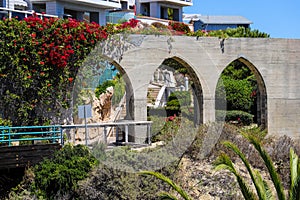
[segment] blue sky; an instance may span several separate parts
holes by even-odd
[[[253,0],[249,1],[237,0],[193,0],[194,5],[191,7],[184,7],[184,13],[190,14],[213,15],[240,15],[245,17],[253,22],[250,29],[257,29],[261,31],[269,34],[273,38],[295,38],[300,39],[300,0]]]

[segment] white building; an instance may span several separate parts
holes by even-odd
[[[193,4],[192,0],[0,0],[0,7],[6,8],[6,9],[34,11],[38,13],[45,13],[49,15],[54,15],[60,17],[71,17],[76,19],[99,23],[101,25],[105,25],[109,16],[108,11],[113,11],[117,18],[122,18],[126,13],[131,13],[129,17],[134,17],[134,15],[155,18],[178,21],[182,21],[182,11],[184,6],[192,6]],[[121,11],[119,13],[115,11]]]
[[[192,6],[193,4],[192,0],[136,0],[136,11],[137,15],[140,15],[164,19],[178,21],[182,21],[183,7],[188,6]]]

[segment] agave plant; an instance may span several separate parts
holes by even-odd
[[[188,200],[193,200],[189,196],[181,187],[176,184],[170,179],[162,174],[158,172],[148,171],[143,171],[139,173],[141,174],[148,175],[156,176],[155,177],[161,180],[171,186],[183,199]],[[161,192],[163,193],[160,193],[160,199],[165,200],[177,200],[177,198],[173,195],[169,193],[165,192]]]
[[[215,162],[215,169],[217,170],[224,169],[228,170],[235,175],[236,178],[242,193],[245,199],[250,200],[260,199],[261,200],[271,200],[275,199],[284,200],[288,199],[291,200],[300,200],[300,162],[298,157],[292,148],[290,150],[290,169],[291,185],[289,191],[289,196],[290,197],[286,198],[283,185],[279,175],[277,172],[272,160],[259,141],[253,134],[242,133],[243,137],[245,137],[254,147],[258,152],[261,158],[262,158],[270,176],[275,189],[277,197],[274,197],[269,186],[263,179],[260,173],[256,170],[252,168],[244,153],[243,154],[240,150],[236,145],[228,141],[224,141],[223,143],[226,147],[230,149],[241,159],[247,170],[255,187],[256,193],[252,190],[239,173],[235,168],[229,156],[223,153],[219,156]]]

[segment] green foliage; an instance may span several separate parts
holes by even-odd
[[[243,111],[233,110],[227,110],[229,111],[221,110],[216,110],[216,119],[217,121],[221,121],[225,120],[225,122],[233,122],[238,124],[238,125],[242,124],[243,125],[251,125],[249,124],[253,123],[253,115],[249,113]]]
[[[114,93],[112,99],[112,105],[118,105],[123,97],[125,93],[125,88],[126,84],[124,80],[120,75],[119,73],[115,78],[114,80],[115,82],[114,89]]]
[[[171,117],[168,118],[163,120],[160,120],[160,123],[158,127],[157,125],[153,128],[156,128],[152,131],[158,131],[153,133],[152,136],[151,140],[152,142],[163,141],[168,142],[166,141],[171,141],[175,136],[177,134],[180,127],[180,121],[179,117],[172,117],[171,116],[172,120],[168,119]]]
[[[191,96],[189,91],[176,91],[172,93],[171,94],[168,98],[168,100],[166,106],[167,115],[170,116],[176,115],[179,116],[181,112],[181,108],[190,106],[191,102]]]
[[[108,80],[104,82],[98,86],[97,87],[95,90],[95,94],[97,98],[99,98],[101,94],[106,93],[106,90],[107,88],[112,86],[113,88],[115,85],[115,81],[113,80]]]
[[[189,91],[174,91],[176,92],[172,92],[168,98],[168,102],[174,100],[178,100],[179,105],[182,106],[190,106],[191,102],[191,95]]]
[[[165,59],[160,67],[162,67],[163,70],[164,66],[166,66],[173,69],[177,72],[185,75],[188,74],[188,71],[186,67],[174,59],[172,58],[169,58]]]
[[[12,124],[13,123],[9,120],[0,118],[0,126],[11,126]]]
[[[259,154],[263,161],[268,171],[270,177],[275,188],[277,197],[274,197],[269,186],[263,179],[261,175],[257,170],[253,170],[248,161],[244,153],[242,153],[238,147],[232,143],[228,141],[224,141],[223,144],[228,148],[234,152],[240,158],[244,164],[247,170],[256,189],[256,193],[254,193],[246,183],[244,179],[235,168],[230,158],[225,154],[220,155],[215,162],[215,166],[217,170],[223,169],[227,169],[236,176],[238,182],[243,195],[245,199],[257,199],[264,200],[275,199],[284,200],[286,199],[283,184],[277,171],[269,155],[263,147],[260,141],[254,134],[250,134],[243,132],[242,135],[245,138],[252,144]],[[290,152],[290,173],[291,183],[289,191],[289,199],[299,199],[300,195],[299,185],[300,177],[300,163],[298,157],[291,147]]]
[[[118,74],[114,79],[115,80],[108,80],[97,86],[97,87],[95,90],[95,95],[98,99],[99,98],[101,94],[105,93],[107,88],[109,87],[113,87],[114,88],[114,92],[112,98],[112,105],[116,105],[119,104],[125,93],[125,85],[126,85],[122,77]]]
[[[58,193],[64,194],[73,191],[77,186],[77,182],[87,177],[88,172],[97,164],[97,160],[91,155],[89,149],[85,146],[81,145],[73,146],[67,143],[60,151],[56,152],[52,159],[46,159],[36,166],[34,170],[35,176],[35,181],[33,186],[33,190],[39,194],[51,199]]]
[[[190,29],[188,25],[184,23],[181,22],[171,21],[170,20],[169,25],[174,31],[182,32],[186,34],[190,33]]]
[[[163,151],[150,149],[139,152],[131,149],[126,146],[112,149],[111,151],[104,151],[101,143],[99,147],[94,147],[93,149],[94,155],[100,155],[100,163],[98,167],[94,168],[92,173],[89,174],[88,178],[79,182],[79,186],[76,191],[77,195],[82,199],[101,199],[105,200],[114,199],[143,199],[156,200],[156,192],[163,190],[168,190],[168,186],[153,177],[147,176],[141,176],[135,172],[142,170],[153,169],[170,160],[173,160],[170,155]],[[158,171],[168,175],[174,173],[178,158],[171,162],[167,165]]]
[[[191,35],[201,37],[219,37],[223,38],[234,37],[241,37],[260,38],[269,38],[270,36],[269,34],[262,32],[261,32],[258,30],[252,30],[248,28],[240,27],[233,29],[229,28],[225,30],[210,31],[208,32],[203,30],[199,30],[191,34]]]
[[[164,24],[159,22],[152,22],[154,23],[150,24],[156,28],[161,29],[167,29],[167,25]]]
[[[68,108],[74,78],[82,61],[96,44],[96,42],[102,40],[108,35],[96,24],[81,22],[71,19],[40,19],[34,16],[20,21],[13,19],[0,20],[0,46],[1,50],[0,57],[0,80],[3,89],[0,95],[0,108],[3,112],[3,118],[11,120],[13,125],[41,125],[50,120],[46,116],[47,112],[59,116],[62,108]]]
[[[253,90],[253,88],[251,84],[248,80],[244,79],[241,80],[237,80],[229,76],[222,75],[220,80],[218,82],[216,92],[216,98],[218,102],[217,105],[222,105],[226,104],[228,110],[240,110],[244,111],[249,112],[253,103],[253,99],[251,95]],[[219,109],[221,108],[216,108]]]

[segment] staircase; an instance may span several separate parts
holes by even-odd
[[[147,106],[151,106],[150,107],[154,106],[157,99],[157,97],[160,91],[162,86],[156,85],[151,84],[148,88],[147,101]]]

